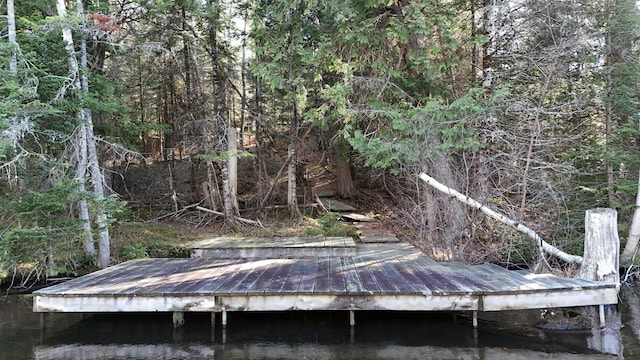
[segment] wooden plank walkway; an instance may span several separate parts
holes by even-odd
[[[188,247],[191,257],[226,258],[279,258],[306,257],[351,256],[356,254],[356,245],[352,237],[334,237],[318,236],[296,237],[274,237],[270,238],[258,237],[241,238],[229,236],[223,236],[200,241]]]
[[[367,244],[357,246],[355,254],[348,256],[327,256],[268,258],[262,256],[237,258],[144,259],[128,261],[64,283],[39,290],[33,293],[34,312],[181,312],[186,311],[209,312],[247,311],[336,310],[382,310],[405,311],[446,311],[451,310],[492,311],[617,304],[618,293],[616,284],[561,278],[550,275],[538,275],[511,271],[489,264],[471,266],[458,263],[437,263],[408,244]]]

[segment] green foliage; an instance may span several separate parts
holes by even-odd
[[[497,92],[492,99],[485,99],[480,91],[473,89],[465,96],[449,104],[439,100],[433,100],[421,106],[401,108],[389,105],[377,104],[378,108],[374,115],[362,116],[361,125],[353,130],[353,135],[348,139],[352,147],[365,157],[365,165],[380,168],[387,168],[396,173],[399,168],[419,166],[428,163],[435,156],[452,154],[462,151],[476,152],[483,147],[483,143],[476,137],[473,123],[478,116],[487,116],[491,110],[490,104],[499,100],[505,94]],[[373,128],[372,132],[365,131]]]
[[[149,256],[147,247],[145,243],[141,241],[136,241],[126,244],[120,249],[119,254],[119,261],[125,261],[134,259],[145,258]]]
[[[0,269],[18,275],[24,282],[39,280],[48,275],[61,273],[66,274],[74,274],[81,263],[83,254],[80,240],[82,231],[78,220],[69,218],[69,203],[75,196],[75,184],[63,181],[52,187],[39,190],[26,190],[22,193],[6,194],[2,200],[5,205],[1,211],[0,219],[5,219],[1,224],[5,229],[0,236]]]
[[[354,227],[346,224],[340,221],[340,215],[332,212],[327,212],[322,214],[319,218],[315,219],[315,222],[320,226],[311,226],[305,228],[305,234],[312,236],[320,235],[331,236],[352,236],[356,235],[356,231]]]

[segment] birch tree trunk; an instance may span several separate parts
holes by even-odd
[[[640,241],[640,173],[639,171],[638,180],[638,185],[636,201],[635,205],[635,209],[631,223],[628,236],[627,242],[624,249],[623,253],[623,257],[624,261],[631,260],[636,254],[638,250],[638,246]]]
[[[81,193],[86,193],[86,187],[85,182],[87,170],[87,153],[86,128],[83,126],[79,126],[77,130],[76,139],[76,181],[78,185],[77,191]],[[85,252],[93,259],[96,259],[97,254],[92,233],[88,201],[85,199],[79,200],[79,215],[83,230],[83,243]]]
[[[87,170],[90,174],[94,193],[96,194],[98,202],[104,198],[104,192],[102,174],[100,170],[97,155],[95,139],[90,111],[86,107],[82,106],[78,115],[80,129],[78,141],[84,142],[76,145],[80,152],[78,159],[87,162],[77,164],[76,176],[81,184],[78,191],[85,191]],[[88,92],[86,40],[81,41],[81,64],[79,65],[76,57],[72,32],[70,26],[65,26],[62,31],[62,36],[68,56],[70,78],[73,78],[72,89],[76,95]],[[102,268],[107,267],[110,262],[110,242],[106,212],[97,205],[96,221],[100,238],[97,265]],[[80,215],[84,230],[90,229],[88,204],[80,202]],[[64,19],[67,14],[65,0],[56,0],[57,14]],[[85,235],[85,249],[91,254],[93,243],[93,238],[89,241],[89,235]],[[76,4],[78,13],[81,18],[84,13],[82,1],[78,0]],[[95,248],[92,249],[95,255]],[[86,158],[84,155],[86,149]]]
[[[12,75],[17,75],[17,50],[18,46],[17,41],[16,30],[15,13],[14,0],[7,0],[7,11],[8,33],[8,37],[9,43],[12,47],[11,51],[10,66],[9,68]]]
[[[97,144],[95,138],[91,110],[83,106],[80,111],[83,123],[87,130],[86,144],[88,156],[88,166],[90,171],[93,187],[93,191],[99,202],[105,198],[104,187],[104,179],[100,167],[99,160],[97,154]],[[96,207],[96,224],[98,229],[99,243],[98,266],[105,269],[110,263],[110,238],[107,215],[100,205]],[[89,67],[88,69],[86,38],[83,35],[80,40],[81,56],[80,68],[81,86],[82,93],[85,97],[89,93],[88,78]],[[83,0],[76,0],[78,16],[83,20],[84,14]]]

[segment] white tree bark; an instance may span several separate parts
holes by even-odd
[[[77,130],[76,138],[76,181],[78,184],[77,190],[81,193],[87,192],[85,182],[87,170],[86,166],[87,162],[86,129],[84,126],[80,126]],[[85,198],[79,201],[79,215],[83,230],[83,243],[85,251],[91,258],[95,259],[97,254],[92,233],[89,209],[88,201]]]
[[[640,172],[638,178],[638,185],[636,201],[635,205],[635,209],[629,230],[627,242],[624,249],[623,254],[623,258],[625,261],[630,260],[635,256],[638,250],[638,246],[640,242]]]
[[[462,194],[457,191],[446,186],[436,181],[436,180],[424,173],[420,173],[419,177],[428,184],[438,190],[468,205],[481,211],[486,215],[507,225],[512,227],[526,235],[540,251],[558,258],[568,263],[578,264],[582,264],[583,258],[579,256],[568,254],[553,246],[545,241],[536,233],[531,229],[522,224],[518,223],[511,219],[490,209],[477,201]]]
[[[10,66],[9,68],[11,73],[15,76],[17,73],[17,50],[18,46],[17,42],[16,29],[15,15],[14,0],[7,0],[7,6],[8,36],[9,44],[13,47],[11,51]]]
[[[86,163],[78,163],[76,174],[82,184],[78,190],[82,191],[86,190],[86,174],[88,169],[91,177],[94,192],[98,201],[104,199],[104,188],[102,174],[100,170],[97,155],[95,139],[90,111],[83,106],[78,115],[81,127],[79,140],[85,142],[76,146],[82,154],[86,150],[86,157],[82,155],[78,158],[86,158]],[[81,50],[81,64],[77,62],[72,32],[70,26],[65,26],[62,31],[62,35],[66,50],[68,54],[69,72],[73,82],[73,89],[76,94],[88,93],[86,42],[82,39]],[[96,212],[96,221],[99,232],[99,251],[97,265],[103,269],[110,264],[110,241],[105,211],[98,206]],[[67,15],[65,0],[56,0],[56,6],[59,17],[64,19]],[[85,231],[88,215],[88,205],[85,213],[84,206],[81,202],[80,207],[80,215]],[[77,0],[77,13],[82,17],[84,10],[81,0]],[[85,249],[91,252],[91,247],[88,243],[88,235],[85,235]]]
[[[228,158],[229,184],[229,193],[232,209],[234,214],[237,215],[239,214],[239,207],[237,195],[237,168],[238,168],[237,164],[238,160],[237,155],[238,151],[237,146],[237,131],[234,127],[229,127],[227,131],[228,152],[229,154]]]
[[[82,123],[86,128],[87,136],[86,138],[87,142],[86,146],[88,151],[88,164],[91,176],[91,180],[93,185],[93,191],[99,201],[105,199],[104,186],[104,179],[99,164],[99,160],[97,154],[97,145],[94,133],[91,110],[83,106],[80,111]],[[110,265],[110,237],[108,225],[108,219],[104,209],[99,206],[96,209],[96,222],[98,230],[99,240],[99,249],[98,264],[102,269]],[[85,96],[89,93],[88,82],[88,70],[86,39],[83,35],[80,40],[81,59],[80,66],[81,90]],[[82,0],[77,0],[77,12],[81,19],[84,17],[84,6]]]

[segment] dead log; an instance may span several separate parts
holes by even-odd
[[[262,228],[264,226],[258,221],[244,218],[235,216],[233,220],[237,221],[252,225],[257,226]],[[222,216],[225,217],[224,213],[209,209],[199,206],[194,207],[198,210],[216,215]]]
[[[428,184],[438,190],[460,201],[469,206],[479,210],[486,215],[507,225],[512,227],[518,231],[524,233],[533,243],[538,248],[542,255],[543,252],[556,257],[568,263],[581,265],[583,261],[582,257],[575,255],[568,254],[546,242],[534,231],[526,226],[511,219],[502,214],[498,213],[477,201],[447,186],[440,183],[425,173],[421,173],[419,177]]]

